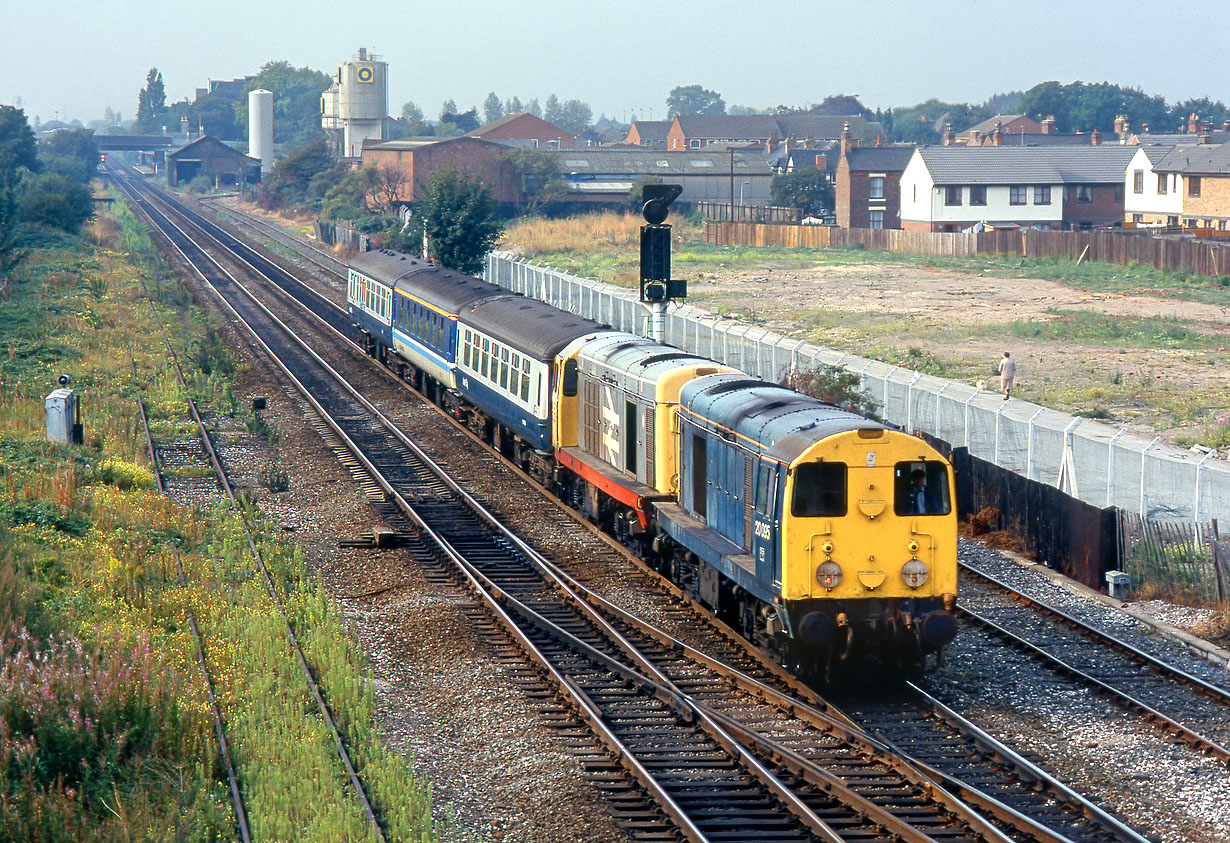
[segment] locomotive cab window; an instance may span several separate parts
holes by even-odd
[[[570,358],[565,363],[563,373],[562,392],[565,397],[576,397],[578,393],[578,368],[576,358]]]
[[[847,514],[847,466],[844,462],[827,462],[803,463],[794,470],[791,514],[796,517],[841,517]]]
[[[952,511],[946,463],[936,460],[898,462],[895,466],[894,494],[896,514],[901,516],[914,515],[945,515]]]

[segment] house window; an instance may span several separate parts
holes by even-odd
[[[696,149],[701,148],[702,143],[700,139],[693,139],[689,141],[689,147]]]
[[[987,190],[986,186],[970,186],[970,199],[969,204],[973,206],[985,206],[987,203]]]
[[[1223,231],[1227,230],[1227,220],[1223,219],[1218,221],[1218,229]]]
[[[869,210],[869,228],[874,229],[884,229],[884,210]]]
[[[869,200],[885,200],[884,188],[885,176],[871,176],[869,179]]]
[[[1157,193],[1160,195],[1164,195],[1168,193],[1167,186],[1167,178],[1166,174],[1158,174],[1157,179]]]
[[[1034,197],[1033,201],[1035,205],[1047,205],[1051,204],[1051,186],[1034,186]]]
[[[1199,197],[1201,194],[1201,178],[1198,176],[1189,176],[1187,179],[1188,188],[1187,192],[1187,196],[1192,197]]]
[[[1179,225],[1179,219],[1177,215],[1167,216],[1167,226],[1176,227]]]
[[[1027,202],[1027,186],[1010,186],[1010,205],[1025,205]]]
[[[962,187],[958,186],[947,186],[945,189],[945,206],[960,206],[962,203]]]
[[[1074,189],[1075,195],[1075,201],[1079,203],[1090,203],[1092,200],[1092,189],[1090,185],[1076,185]]]
[[[1138,224],[1143,223],[1143,214],[1136,213],[1132,215],[1132,222]]]
[[[1143,193],[1144,189],[1144,174],[1143,170],[1138,169],[1133,171],[1133,192],[1139,194]]]

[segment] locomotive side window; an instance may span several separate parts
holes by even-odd
[[[754,506],[756,511],[766,515],[770,514],[769,508],[770,496],[770,485],[773,475],[771,468],[766,464],[762,463],[757,466],[757,476]]]
[[[563,374],[562,390],[564,397],[576,397],[578,393],[578,366],[575,358],[570,358],[565,363]]]
[[[798,517],[841,517],[847,514],[847,466],[844,462],[826,462],[800,464],[794,471],[793,488],[793,498],[791,502],[791,515]]]
[[[945,515],[952,511],[946,463],[936,460],[919,460],[896,463],[894,489],[895,513],[900,516],[913,515]]]

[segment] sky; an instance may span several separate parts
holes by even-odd
[[[1174,6],[1134,0],[1034,0],[1017,4],[979,0],[932,2],[849,0],[844,3],[739,0],[584,2],[501,0],[366,0],[349,4],[316,0],[215,0],[205,3],[151,3],[147,0],[18,0],[8,3],[0,30],[0,104],[23,106],[29,118],[99,120],[107,106],[131,119],[148,69],[157,66],[164,76],[168,103],[191,97],[210,80],[254,74],[266,62],[280,60],[332,73],[362,45],[389,63],[389,109],[394,116],[411,99],[432,119],[445,99],[480,108],[488,93],[544,102],[550,94],[589,102],[596,117],[665,119],[665,99],[674,86],[696,84],[718,92],[730,106],[806,105],[838,93],[857,95],[869,109],[909,106],[933,97],[950,102],[980,103],[995,93],[1026,89],[1042,81],[1111,81],[1176,101],[1205,96],[1230,103],[1230,5],[1221,0],[1189,0]]]

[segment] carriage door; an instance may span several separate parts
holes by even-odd
[[[692,495],[693,511],[697,518],[707,522],[707,454],[706,441],[701,435],[692,434]]]
[[[780,584],[782,575],[779,543],[781,516],[778,489],[780,480],[777,466],[760,460],[755,468],[753,519],[752,555],[756,562],[758,578],[764,580],[771,576],[773,583]]]

